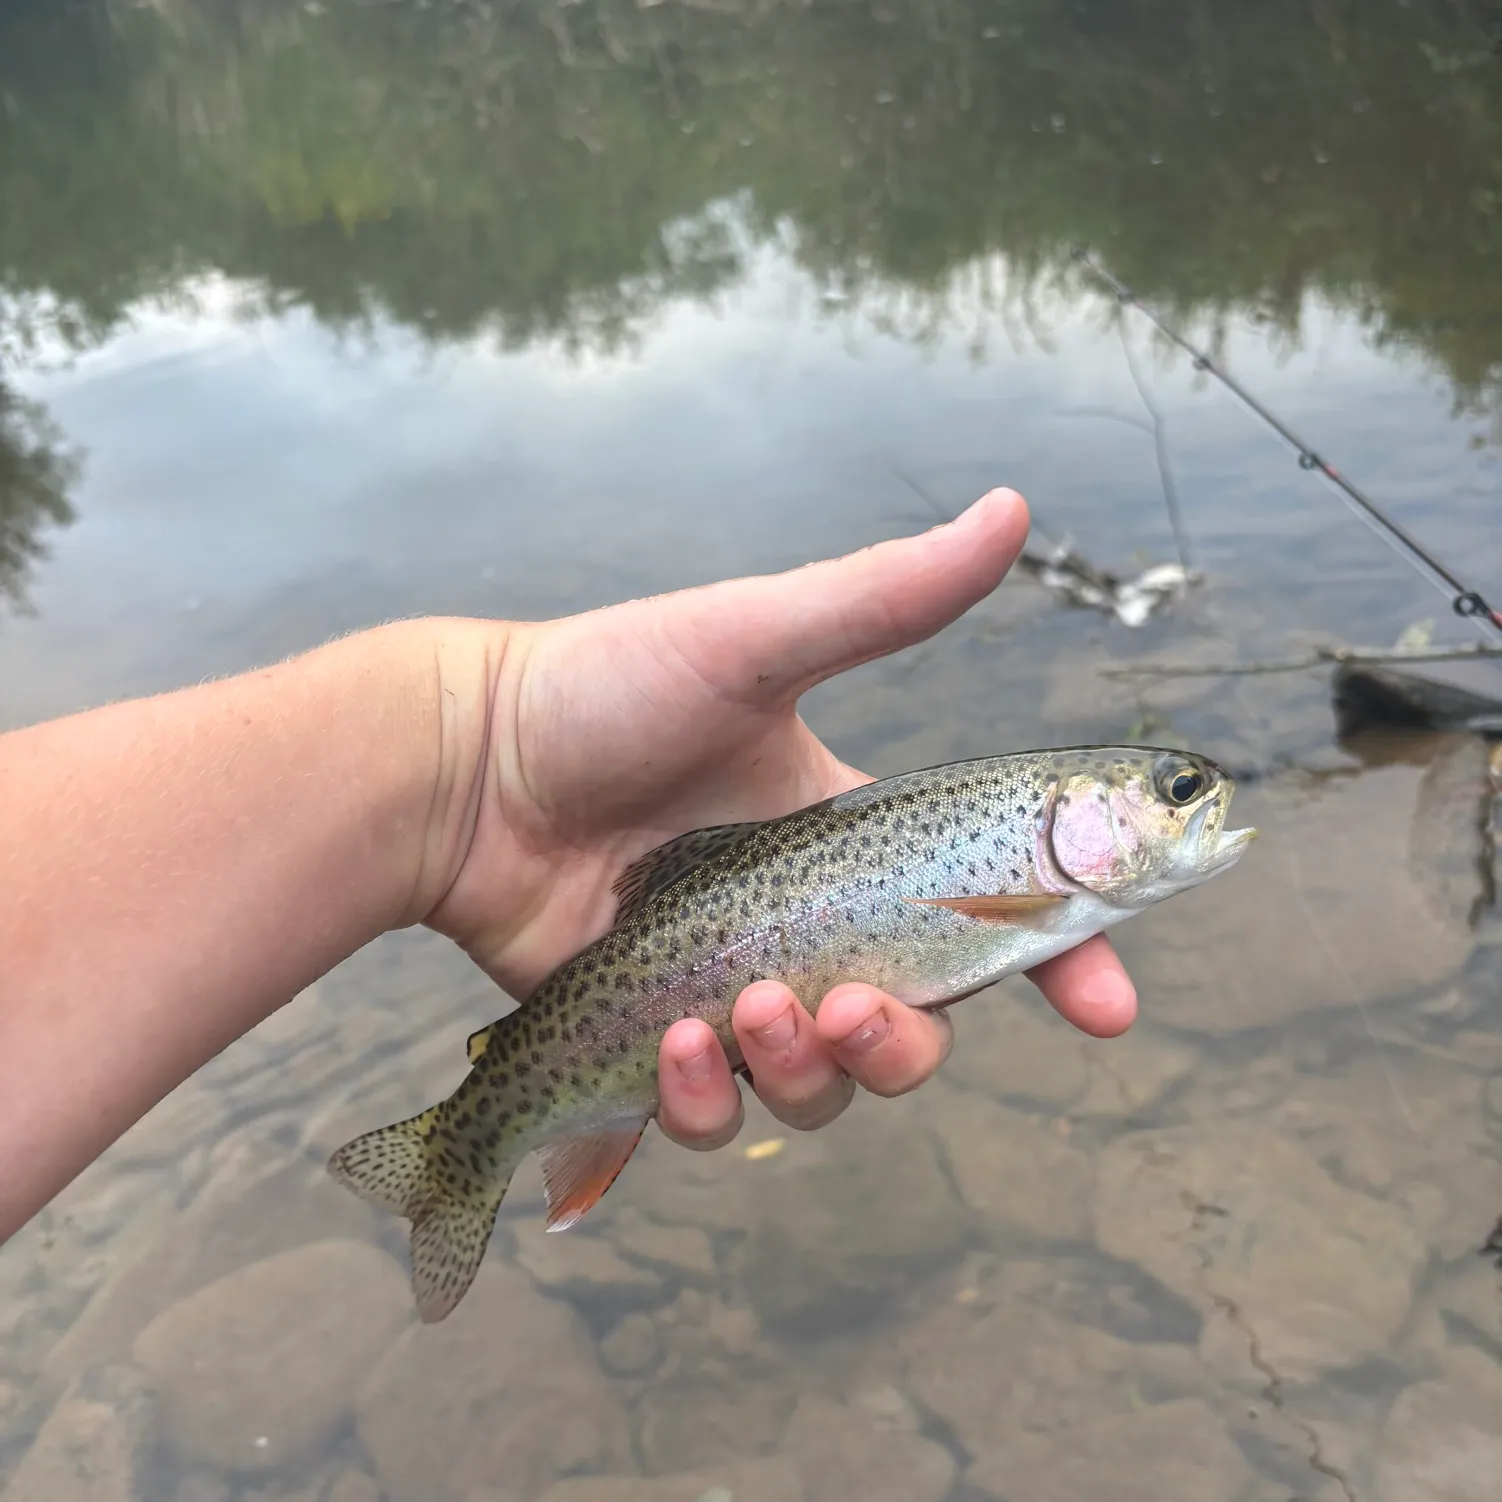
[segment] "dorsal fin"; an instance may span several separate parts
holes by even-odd
[[[611,887],[618,901],[614,924],[618,926],[636,914],[654,896],[680,877],[705,861],[731,848],[760,826],[759,820],[694,830],[670,840],[654,848],[623,869]]]
[[[466,1051],[469,1063],[473,1065],[477,1063],[488,1045],[495,1024],[491,1023],[471,1034],[466,1041]]]

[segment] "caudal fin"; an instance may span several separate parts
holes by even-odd
[[[473,1281],[485,1253],[509,1179],[484,1178],[448,1167],[442,1174],[429,1151],[430,1128],[442,1106],[436,1106],[414,1117],[361,1135],[340,1148],[329,1160],[329,1173],[359,1196],[411,1220],[412,1287],[421,1318],[429,1324],[443,1319],[456,1307]]]

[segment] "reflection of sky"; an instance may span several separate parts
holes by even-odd
[[[753,259],[747,281],[715,304],[667,307],[632,353],[574,361],[549,348],[504,355],[483,342],[432,351],[393,327],[339,337],[299,312],[262,320],[239,318],[234,287],[204,283],[196,311],[142,311],[131,328],[63,371],[25,383],[89,454],[75,527],[56,535],[31,592],[40,617],[0,627],[0,659],[11,720],[230,669],[386,616],[423,611],[545,615],[736,572],[783,566],[928,523],[931,517],[896,472],[911,474],[952,509],[992,483],[1013,483],[1028,495],[1041,526],[1118,566],[1171,555],[1151,440],[1128,424],[1074,410],[1102,407],[1140,421],[1144,412],[1102,306],[1041,305],[1048,346],[1011,343],[1001,316],[961,311],[949,335],[924,350],[877,332],[869,312],[828,306],[771,250]],[[1444,617],[1444,606],[1218,390],[1197,388],[1183,358],[1156,359],[1139,320],[1131,324],[1139,365],[1166,416],[1179,487],[1196,541],[1220,588],[1291,626],[1389,639],[1417,614]],[[1260,330],[1235,329],[1227,353],[1232,367],[1260,397],[1490,587],[1502,580],[1502,537],[1489,520],[1497,470],[1493,451],[1467,448],[1472,425],[1452,420],[1448,389],[1411,359],[1373,353],[1349,321],[1313,308],[1300,352],[1278,355]],[[966,352],[977,320],[988,330],[984,362]]]

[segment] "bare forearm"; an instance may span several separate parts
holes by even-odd
[[[451,787],[440,718],[447,706],[437,678],[447,641],[441,623],[424,622],[365,632],[272,668],[150,700],[123,703],[0,738],[0,1239],[9,1234],[129,1125],[203,1063],[328,969],[388,928],[421,918],[422,892],[448,856],[434,847],[434,829],[461,834],[465,790]],[[431,817],[444,799],[455,805],[452,817]]]

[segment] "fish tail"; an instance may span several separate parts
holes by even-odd
[[[362,1198],[411,1220],[411,1272],[413,1292],[422,1321],[429,1324],[444,1319],[467,1293],[483,1259],[511,1174],[477,1173],[450,1152],[441,1164],[432,1136],[446,1106],[446,1101],[411,1118],[359,1135],[334,1153],[327,1164],[333,1177]]]

